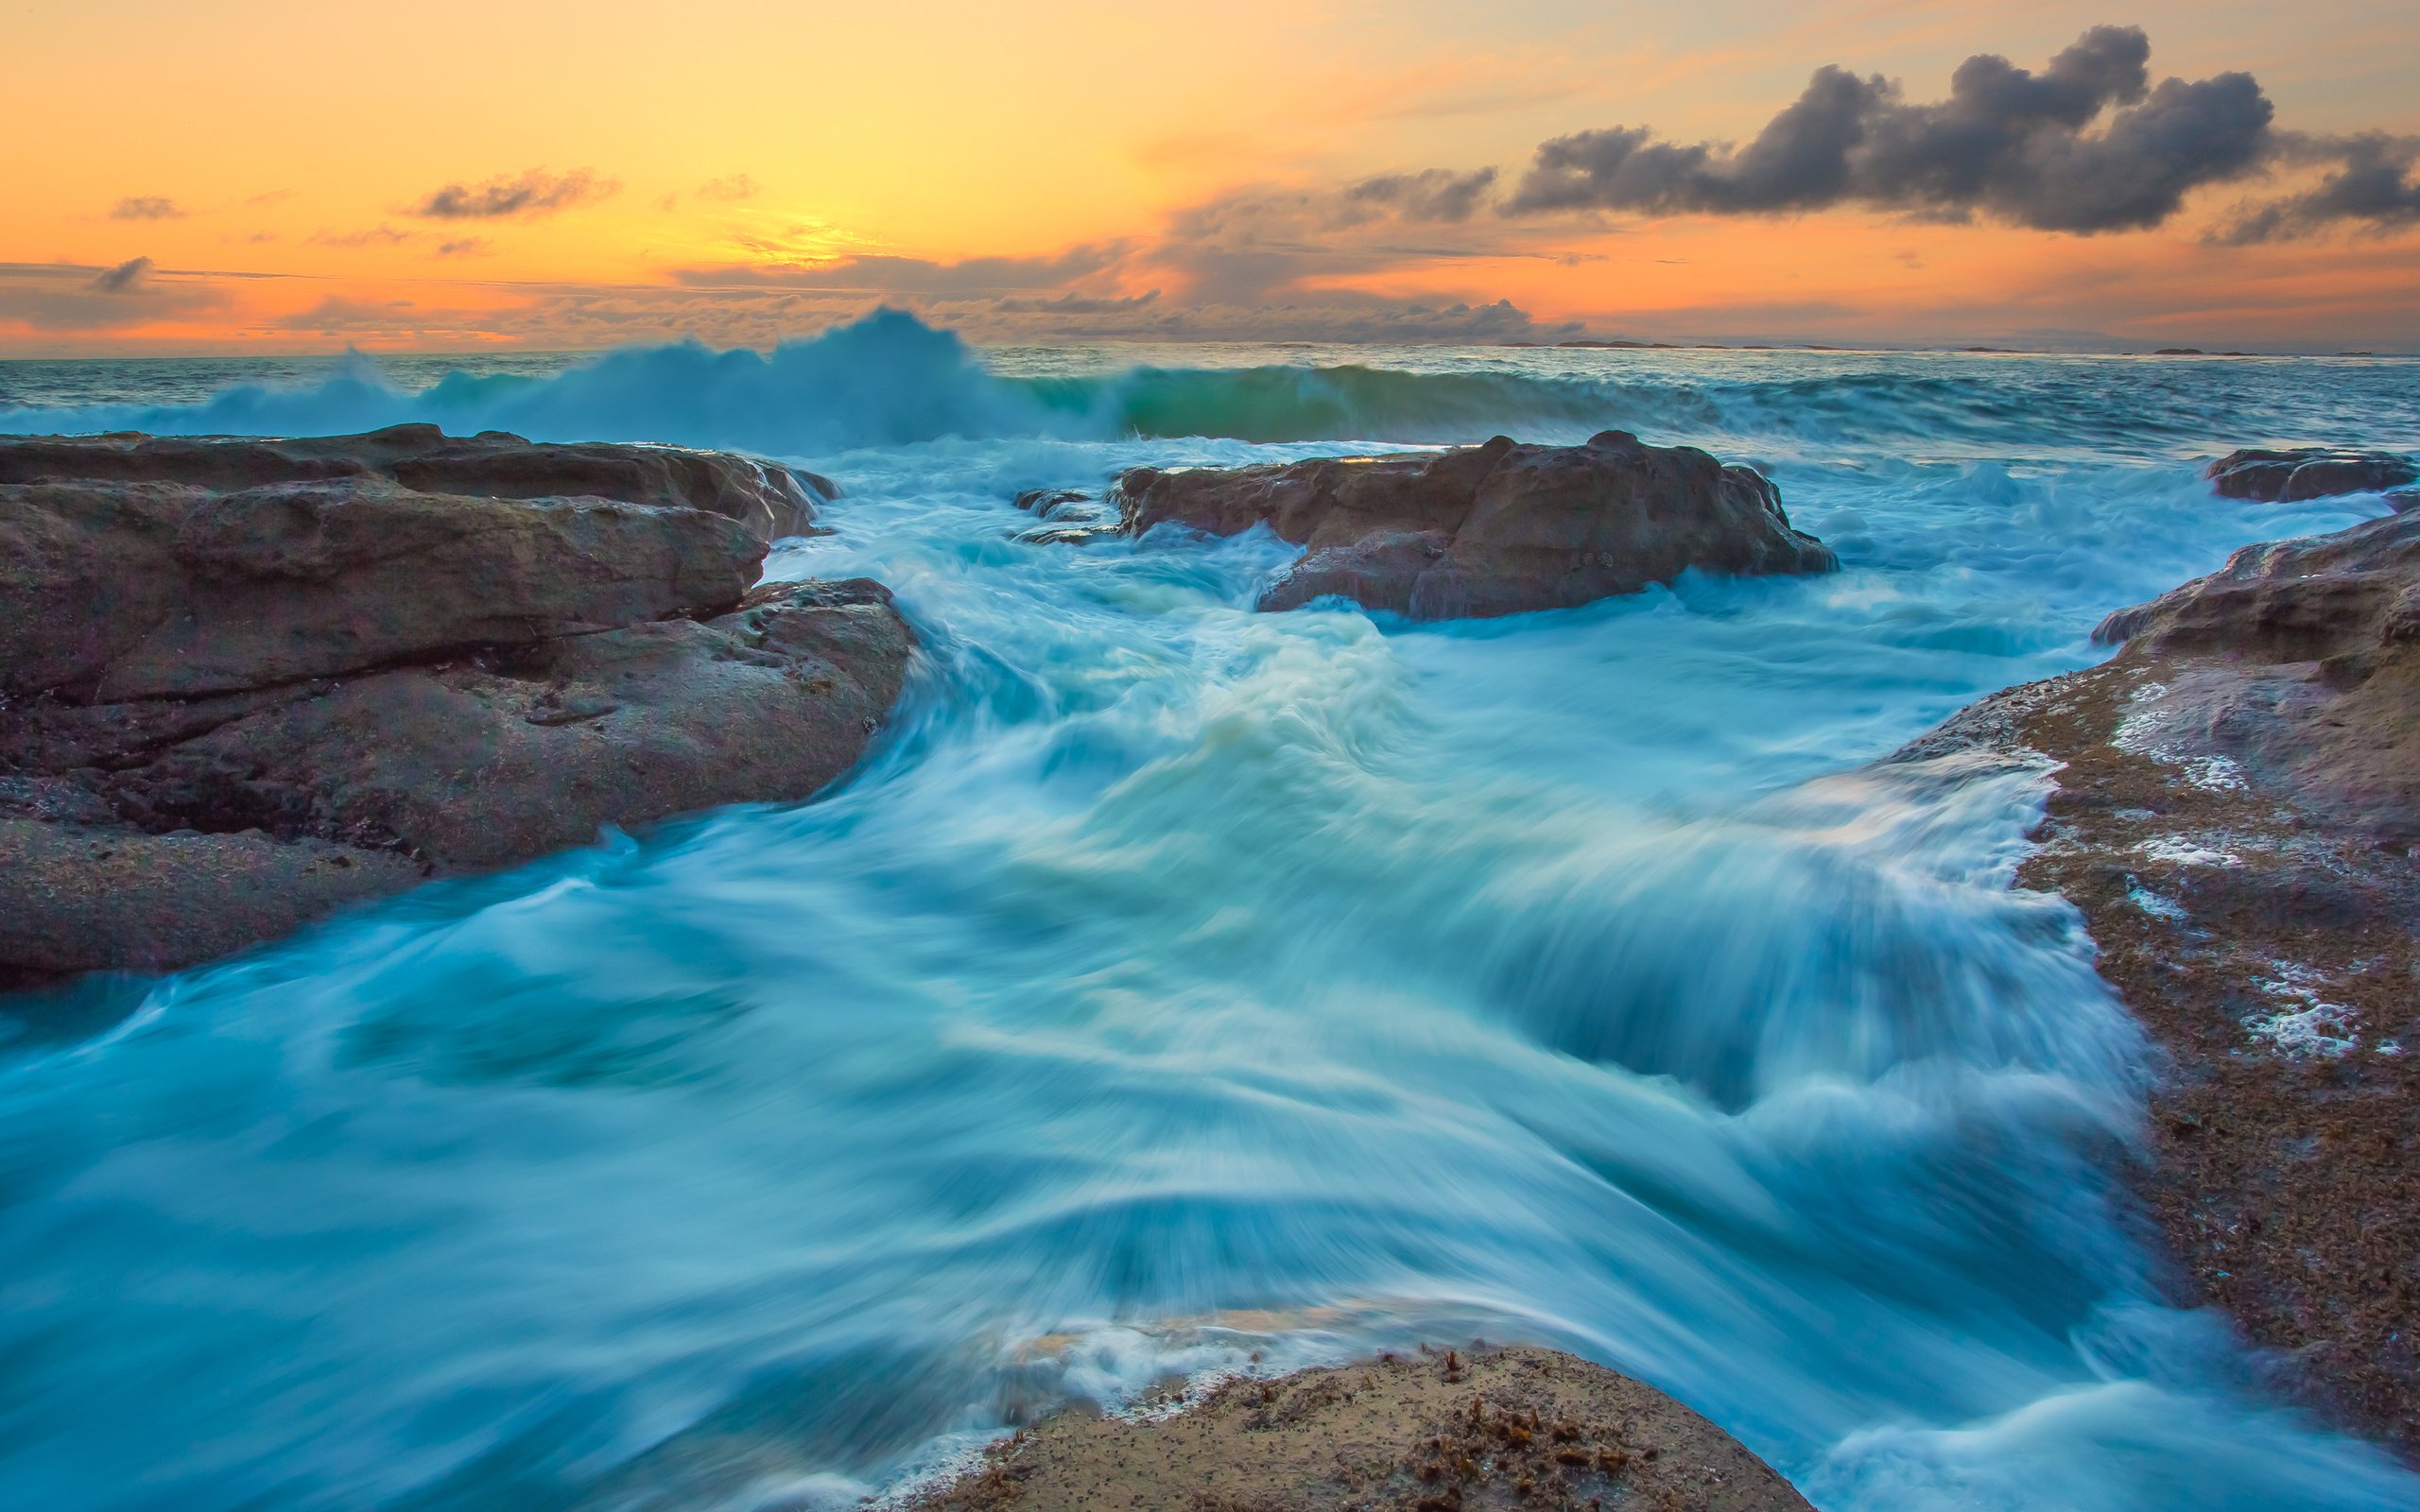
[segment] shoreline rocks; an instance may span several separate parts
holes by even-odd
[[[1978,748],[2055,766],[2055,785],[2018,885],[2062,894],[2083,914],[2098,950],[2098,967],[2168,1057],[2149,1105],[2152,1162],[2135,1179],[2141,1200],[2166,1239],[2178,1300],[2223,1307],[2255,1343],[2274,1351],[2284,1390],[2420,1461],[2420,514],[2400,514],[2318,537],[2247,546],[2219,571],[2105,620],[2098,635],[2124,648],[2105,664],[1993,695],[1900,754],[1908,758]]]
[[[2296,502],[2345,494],[2382,491],[2399,511],[2420,503],[2420,495],[2401,492],[2420,479],[2420,465],[2402,454],[2314,448],[2281,449],[2240,449],[2216,460],[2204,472],[2220,496],[2266,503]]]
[[[493,433],[458,442],[424,426],[356,437],[287,440],[0,438],[0,984],[109,969],[173,971],[287,932],[339,906],[457,872],[504,867],[592,840],[602,824],[634,825],[723,803],[805,798],[854,765],[900,692],[915,640],[880,585],[865,580],[752,587],[772,535],[812,528],[814,485],[744,457],[645,447],[533,445]]]
[[[1608,431],[1577,447],[1525,445],[1500,436],[1480,446],[1441,453],[1340,458],[1241,469],[1130,470],[1113,490],[1125,532],[1137,536],[1166,523],[1229,536],[1263,524],[1306,552],[1261,596],[1257,609],[1279,612],[1333,594],[1418,620],[1494,616],[1580,605],[1670,581],[1690,568],[1739,576],[1836,571],[1838,557],[1816,539],[1791,527],[1772,483],[1750,468],[1725,465],[1696,448],[1647,446],[1627,432]]]
[[[1570,1355],[1540,1348],[1477,1347],[1435,1349],[1263,1380],[1232,1380],[1184,1410],[1120,1418],[1066,1411],[994,1447],[977,1469],[908,1503],[910,1512],[1100,1512],[1135,1507],[1209,1509],[1213,1512],[1478,1512],[1483,1509],[1653,1506],[1676,1512],[1806,1512],[1809,1504],[1776,1472],[1719,1428],[1653,1388]]]

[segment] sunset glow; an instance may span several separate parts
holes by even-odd
[[[2122,23],[2149,33],[2151,80],[2250,72],[2294,140],[2419,132],[2420,22],[2406,5],[2343,0],[2308,7],[2008,5],[1936,0],[1792,8],[1748,0],[1688,7],[1233,4],[1217,20],[1093,4],[865,8],[709,0],[679,17],[640,2],[341,8],[293,0],[37,2],[10,19],[6,79],[20,120],[43,122],[43,150],[15,155],[0,255],[0,349],[18,355],[219,350],[585,348],[677,335],[759,346],[890,302],[989,342],[1059,337],[1755,340],[2297,350],[2420,347],[2420,241],[2407,210],[2311,221],[2243,246],[2227,228],[2324,180],[2332,162],[2283,150],[2198,181],[2156,225],[2079,232],[2014,224],[1999,210],[1871,202],[1713,212],[1675,198],[1515,212],[1512,192],[1543,142],[1627,126],[1676,144],[1747,142],[1826,64],[1899,80],[1906,102],[1941,100],[1962,59],[1991,52],[2035,72],[2092,26]],[[1466,214],[1433,215],[1350,193],[1386,175],[1471,176],[1495,169]]]

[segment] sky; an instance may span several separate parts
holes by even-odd
[[[1571,339],[1998,346],[2055,350],[2420,351],[2420,6],[2365,0],[2199,4],[1973,0],[1400,3],[1231,0],[1213,8],[1065,3],[550,0],[0,0],[0,90],[15,118],[0,178],[0,355],[596,348],[684,336],[761,348],[888,303],[992,344],[1071,339],[1549,342]]]

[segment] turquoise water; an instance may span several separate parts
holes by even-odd
[[[343,430],[388,422],[752,446],[836,477],[835,535],[780,549],[770,575],[873,574],[893,587],[926,647],[900,715],[856,773],[818,803],[734,808],[374,907],[215,969],[0,1004],[0,1505],[44,1509],[825,1507],[894,1488],[1066,1395],[1114,1400],[1168,1374],[1275,1369],[1425,1337],[1546,1340],[1644,1376],[1731,1428],[1828,1509],[2394,1507],[2420,1489],[2378,1456],[2267,1404],[2221,1320],[2163,1306],[2116,1182],[2137,1140],[2145,1054],[2062,903],[2008,890],[2040,780],[1944,765],[1868,765],[1977,695],[2086,663],[2097,617],[2216,565],[2234,545],[2377,514],[2379,500],[2256,507],[2209,498],[2198,461],[2253,441],[2420,442],[2420,364],[1426,349],[966,349],[901,317],[760,356],[680,348],[457,370],[9,373],[5,429]],[[1616,425],[1763,465],[1846,569],[1822,580],[1699,581],[1573,611],[1418,627],[1342,610],[1260,617],[1245,608],[1289,550],[1265,538],[1026,545],[1015,490],[1099,485],[1136,462],[1228,462],[1512,434],[1553,441]]]

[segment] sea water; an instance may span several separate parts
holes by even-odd
[[[971,348],[892,314],[762,356],[680,345],[592,358],[0,365],[0,429],[320,433],[394,423],[741,447],[800,461],[842,484],[826,536],[780,547],[769,577],[869,574],[892,587],[924,645],[902,707],[857,770],[815,802],[727,808],[366,908],[232,961],[165,979],[105,979],[0,1004],[0,1503],[29,1509],[808,1508],[896,1493],[1054,1403],[1472,1337],[1557,1344],[1661,1385],[1738,1435],[1828,1510],[2411,1507],[2420,1482],[2277,1404],[2222,1317],[2172,1308],[2125,1188],[2153,1054],[2102,985],[2073,911],[2010,886],[2046,777],[1975,761],[1875,763],[1979,695],[2089,663],[2096,619],[2218,565],[2234,546],[2377,515],[2377,497],[2261,507],[2212,498],[2199,465],[2238,443],[2420,444],[2420,363],[1411,348]],[[1102,487],[1133,464],[1230,464],[1486,438],[1571,441],[1612,426],[1762,467],[1844,569],[1818,579],[1682,582],[1580,610],[1417,626],[1339,606],[1270,616],[1249,605],[1293,550],[1265,535],[1028,544],[1019,490]]]

